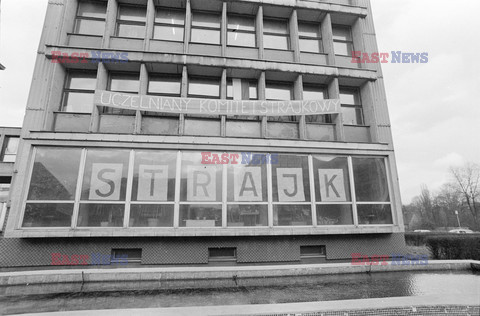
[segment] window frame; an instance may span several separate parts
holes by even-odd
[[[131,94],[137,94],[137,96],[140,92],[139,90],[140,88],[140,73],[134,72],[109,72],[108,75],[107,87],[107,91],[108,91]],[[138,86],[138,90],[135,92],[124,90],[112,90],[112,81],[114,76],[137,76]],[[103,107],[103,109],[102,114],[111,115],[131,115],[129,116],[135,115],[136,111],[137,110],[116,109],[118,108],[108,107]]]
[[[347,55],[340,54],[335,52],[336,57],[337,56],[343,56],[352,57],[352,52],[355,50],[353,38],[352,27],[347,25],[343,25],[333,24],[332,27],[332,31],[334,28],[348,30],[348,33],[350,37],[350,40],[341,40],[337,39],[333,36],[334,47],[336,43],[342,43],[347,45]],[[351,45],[352,51],[348,52],[348,45]]]
[[[324,114],[326,115],[319,114],[321,115],[306,115],[305,118],[307,124],[326,124],[324,123],[331,124],[332,122],[332,118],[330,114]],[[324,99],[328,99],[329,98],[328,91],[328,87],[327,85],[323,85],[308,83],[303,83],[302,89],[302,93],[304,96],[305,88],[317,88],[323,92]],[[304,98],[303,96],[303,100],[309,100]]]
[[[354,229],[359,226],[366,227],[392,227],[397,225],[395,199],[392,194],[393,190],[388,157],[379,153],[368,155],[328,154],[319,153],[303,154],[296,156],[306,156],[308,163],[307,169],[304,174],[308,173],[308,181],[310,196],[310,200],[298,202],[274,201],[273,194],[273,167],[271,163],[266,164],[267,172],[267,200],[262,202],[235,202],[229,201],[226,195],[216,202],[183,201],[181,197],[181,185],[183,169],[182,157],[186,153],[197,153],[201,151],[183,150],[165,150],[176,154],[175,191],[173,201],[132,201],[133,172],[136,153],[145,151],[145,149],[135,149],[115,148],[113,149],[128,153],[128,162],[123,167],[126,174],[126,195],[124,200],[86,200],[82,198],[85,178],[91,176],[87,174],[87,155],[89,150],[95,151],[99,148],[91,147],[71,147],[79,151],[79,165],[75,194],[72,200],[28,200],[28,189],[24,190],[21,216],[17,228],[27,230],[43,230],[47,228],[55,231],[69,229],[74,229],[78,231],[95,231],[107,229],[116,229],[133,228],[142,230],[157,229],[179,229],[183,230],[222,229],[234,229],[238,226],[233,225],[229,226],[227,219],[227,207],[232,204],[247,205],[266,205],[268,209],[267,226],[248,226],[252,229],[262,229],[269,228],[280,229],[287,227],[294,230],[299,227],[312,227],[320,229],[327,228],[345,228]],[[348,162],[348,175],[349,183],[350,201],[342,201],[336,202],[322,201],[317,198],[316,189],[320,184],[315,181],[314,173],[319,171],[313,164],[314,155],[323,157],[346,158]],[[355,190],[355,185],[353,163],[354,158],[378,159],[385,168],[387,191],[390,197],[388,201],[381,202],[357,201]],[[25,220],[24,216],[26,207],[28,202],[40,204],[69,204],[73,205],[71,225],[58,227],[22,226]],[[138,227],[130,225],[130,207],[137,204],[174,205],[174,218],[173,227]],[[123,205],[123,226],[79,226],[80,207],[87,204]],[[193,205],[199,207],[213,205],[217,206],[217,213],[221,210],[222,216],[220,225],[208,227],[184,226],[180,224],[181,218],[181,207],[187,205]],[[297,225],[274,225],[273,210],[274,205],[311,206],[311,223],[305,226]],[[352,205],[353,224],[330,224],[320,225],[317,221],[317,205]],[[364,205],[387,205],[391,216],[392,223],[382,223],[360,224],[356,207]],[[55,149],[66,148],[59,146],[35,146],[29,166],[28,181],[26,185],[30,188],[37,148],[51,148]],[[221,192],[227,192],[228,181],[221,180]],[[225,178],[227,170],[227,164],[220,168],[221,178]],[[285,155],[297,155],[294,153],[281,153]],[[277,153],[268,153],[269,156]],[[304,177],[304,186],[307,183]],[[279,166],[283,168],[289,166]]]
[[[236,47],[245,47],[256,48],[257,46],[257,35],[256,20],[254,16],[245,15],[237,14],[227,14],[227,46]],[[230,44],[228,40],[229,38],[229,34],[234,33],[240,33],[249,34],[253,35],[254,39],[254,44],[253,46],[247,45],[236,45]],[[253,20],[253,31],[242,30],[238,29],[234,29],[230,28],[229,23],[229,17],[246,18]]]
[[[105,31],[106,26],[107,6],[107,1],[95,1],[83,0],[78,2],[78,4],[75,17],[75,21],[73,30],[73,34],[79,35],[92,36],[99,37],[103,37],[103,35],[91,34],[78,33],[76,32],[79,21],[79,20],[88,21],[94,21],[103,22],[105,23],[104,28],[104,33]],[[97,4],[100,3],[104,3],[105,7],[105,14],[104,18],[90,17],[83,16],[79,15],[79,12],[81,3],[93,3]]]
[[[188,77],[187,92],[187,98],[191,98],[210,99],[220,99],[221,97],[221,78],[219,77],[209,76],[205,76],[189,75]],[[207,95],[191,94],[190,91],[190,87],[192,79],[195,80],[201,80],[214,81],[218,82],[218,96],[213,97],[212,95]]]
[[[319,45],[319,51],[317,52],[307,51],[301,50],[301,43],[299,43],[299,51],[302,53],[307,53],[320,54],[324,53],[323,43],[322,40],[321,27],[320,23],[317,23],[309,21],[300,21],[299,19],[298,23],[299,33],[299,41],[303,40],[301,39],[308,40],[317,40]],[[302,24],[316,26],[318,29],[318,35],[320,35],[316,37],[312,36],[300,35],[300,25]]]
[[[361,122],[355,122],[358,124],[348,124],[344,122],[343,124],[346,126],[366,126],[365,121],[362,101],[360,88],[356,87],[341,86],[339,90],[340,91],[339,95],[344,94],[353,93],[354,97],[354,102],[359,104],[355,104],[341,103],[341,108],[346,108],[355,109],[356,113],[359,111],[361,119]]]
[[[136,5],[126,4],[120,3],[118,7],[116,18],[115,29],[115,36],[118,37],[124,38],[139,39],[144,39],[146,35],[147,10],[147,6],[142,6],[140,7],[145,8],[145,19],[143,22],[139,21],[128,20],[124,20],[120,18],[120,12],[122,7],[131,8],[137,8],[140,6]],[[139,37],[123,36],[119,35],[119,29],[121,25],[128,25],[143,26],[144,30],[144,32],[143,36]]]
[[[157,6],[156,8],[155,6],[155,15],[153,33],[152,39],[154,40],[158,40],[176,42],[182,42],[182,44],[185,40],[185,36],[186,24],[185,26],[186,18],[186,13],[185,9],[172,8],[168,7]],[[164,39],[155,37],[155,27],[157,26],[172,27],[181,28],[183,29],[182,34],[182,39],[180,40]],[[174,11],[183,13],[183,24],[167,23],[157,22],[157,12],[163,10],[171,12]]]
[[[95,89],[92,90],[88,89],[84,89],[70,88],[72,77],[74,77],[73,74],[82,74],[86,75],[90,74],[95,76],[95,86],[97,82],[97,76],[98,74],[96,70],[75,70],[71,69],[73,70],[68,70],[66,74],[62,94],[62,103],[60,108],[60,112],[67,113],[91,114],[95,106],[96,105],[92,104],[92,109],[90,112],[66,111],[68,96],[69,92],[70,93],[95,94]]]
[[[282,22],[286,23],[286,33],[275,32],[271,32],[265,31],[265,27],[263,29],[262,39],[264,44],[264,48],[267,49],[277,50],[282,51],[292,51],[291,37],[290,30],[290,19],[286,18],[279,18],[264,16],[263,19],[263,24],[265,25],[265,21],[271,21]],[[285,37],[287,41],[287,49],[269,47],[265,47],[265,35],[272,36],[281,37]]]
[[[190,39],[190,43],[196,44],[221,46],[222,44],[222,13],[220,12],[200,10],[192,10],[191,15]],[[218,43],[207,43],[199,41],[194,40],[193,34],[194,30],[203,30],[218,31]],[[194,18],[196,13],[198,14],[209,15],[218,17],[218,27],[202,26],[198,26],[194,25]]]

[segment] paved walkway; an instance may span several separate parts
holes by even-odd
[[[285,316],[283,315],[299,316],[303,315],[316,316],[339,315],[343,316],[362,315],[440,315],[480,315],[480,297],[472,293],[473,295],[423,296],[364,299],[358,300],[350,300],[315,302],[282,304],[235,305],[190,307],[109,310],[98,310],[26,314],[22,315],[83,316],[87,315],[124,316],[128,315],[157,316],[183,316],[256,315]]]

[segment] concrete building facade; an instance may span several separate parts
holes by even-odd
[[[216,261],[243,263],[346,260],[353,254],[392,254],[404,247],[403,223],[395,159],[381,65],[352,63],[352,51],[378,52],[370,5],[368,0],[242,0],[238,1],[200,0],[50,0],[40,44],[22,132],[5,238],[0,239],[0,247],[7,255],[0,259],[1,266],[70,264],[73,256],[89,256],[84,264],[94,264],[92,254],[111,255],[110,260],[126,255],[129,261],[145,264],[205,264]]]

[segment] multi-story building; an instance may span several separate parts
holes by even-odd
[[[0,241],[5,256],[0,261],[3,266],[51,264],[53,253],[67,256],[97,253],[112,255],[125,254],[143,264],[199,264],[217,260],[235,261],[239,263],[318,261],[350,259],[352,253],[387,254],[404,249],[404,235],[397,172],[382,74],[379,64],[352,63],[352,51],[378,52],[369,0],[244,0],[234,1],[206,0],[110,0],[106,1],[56,0],[49,3],[23,126],[5,238]]]

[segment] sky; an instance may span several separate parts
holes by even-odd
[[[428,53],[428,64],[397,64],[387,63],[382,66],[384,75],[403,204],[409,204],[412,198],[420,193],[420,186],[425,183],[433,192],[448,180],[448,168],[469,161],[480,163],[480,59],[478,55],[480,48],[480,0],[401,0],[371,0],[379,52],[401,51],[411,53]],[[24,114],[48,0],[1,0],[0,42],[0,62],[8,68],[0,73],[0,126],[21,126]]]

